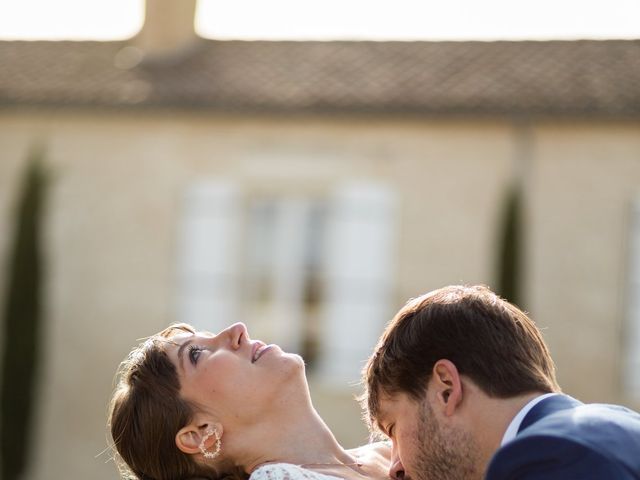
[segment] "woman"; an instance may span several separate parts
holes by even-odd
[[[124,462],[123,477],[144,480],[216,479],[228,475],[255,480],[283,480],[312,479],[329,480],[327,476],[347,479],[386,478],[390,452],[387,444],[374,444],[351,450],[344,450],[312,406],[302,357],[284,352],[277,346],[250,339],[245,325],[237,323],[216,335],[206,332],[196,332],[187,324],[175,325],[150,338],[133,351],[121,365],[118,385],[112,398],[109,421],[113,443],[119,457]]]

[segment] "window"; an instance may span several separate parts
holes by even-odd
[[[253,337],[278,344],[285,350],[302,354],[310,368],[316,370],[325,379],[337,385],[346,385],[359,379],[360,371],[390,315],[395,266],[395,193],[387,187],[366,182],[345,184],[322,196],[279,194],[268,196],[243,195],[236,185],[220,181],[195,183],[187,192],[180,239],[179,319],[200,328],[216,331],[238,320],[245,321]]]
[[[319,309],[322,297],[322,264],[324,253],[324,236],[326,225],[326,205],[324,200],[296,196],[254,197],[247,204],[244,264],[242,268],[244,279],[241,295],[245,321],[249,326],[253,336],[278,343],[284,350],[302,354],[308,365],[313,366],[317,351]]]

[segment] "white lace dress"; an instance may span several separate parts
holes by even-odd
[[[251,473],[250,480],[341,480],[340,477],[331,476],[312,471],[293,464],[283,463],[275,463],[273,464],[267,464],[259,467]]]

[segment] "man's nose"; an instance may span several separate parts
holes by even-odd
[[[389,477],[393,480],[403,480],[405,475],[404,467],[399,459],[394,459],[389,470]]]

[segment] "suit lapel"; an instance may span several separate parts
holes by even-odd
[[[572,408],[573,408],[583,404],[572,397],[565,395],[554,395],[541,401],[530,410],[524,418],[518,430],[519,433],[539,420],[555,412]]]

